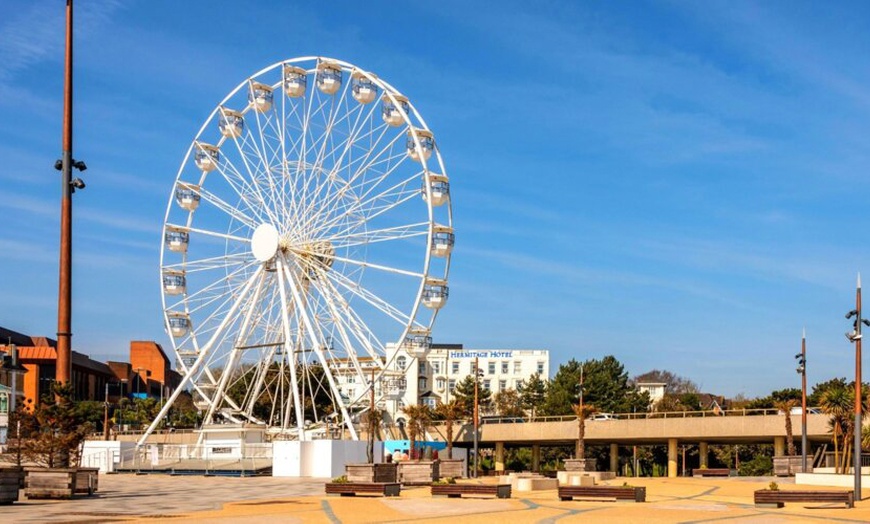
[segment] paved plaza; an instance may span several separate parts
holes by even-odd
[[[297,523],[347,523],[424,521],[434,523],[481,522],[494,523],[641,522],[645,523],[764,522],[870,522],[870,500],[856,503],[855,509],[846,509],[842,504],[794,503],[780,509],[756,509],[752,502],[752,491],[766,487],[774,479],[784,488],[792,487],[789,479],[750,478],[696,479],[692,478],[616,479],[608,484],[621,485],[626,481],[634,485],[647,487],[647,503],[559,501],[554,490],[516,493],[510,500],[432,498],[427,487],[405,488],[399,498],[359,497],[326,497],[323,493],[324,479],[240,478],[121,474],[101,476],[98,495],[67,501],[21,501],[9,506],[0,506],[0,522],[113,522],[126,521],[219,522],[223,523],[271,521]]]

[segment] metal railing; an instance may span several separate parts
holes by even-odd
[[[622,420],[690,418],[703,418],[707,417],[716,418],[726,416],[732,417],[737,416],[743,417],[748,416],[784,416],[783,412],[774,408],[756,408],[752,409],[740,408],[741,409],[690,411],[656,412],[656,411],[637,413],[611,413],[612,419],[602,420],[603,423],[612,420]],[[515,416],[502,417],[494,416],[481,416],[481,424],[494,424],[540,422],[553,422],[576,421],[577,417],[573,415],[558,415],[554,416],[519,417]],[[594,417],[586,420],[595,422]],[[793,414],[792,417],[800,417]],[[443,421],[435,421],[436,424]]]
[[[149,444],[123,451],[117,469],[126,471],[175,473],[182,472],[200,472],[217,475],[240,475],[253,474],[272,468],[272,443],[264,443],[237,445],[217,445],[212,443],[204,445],[166,444]]]

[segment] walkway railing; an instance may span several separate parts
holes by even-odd
[[[741,408],[742,409],[690,411],[626,413],[607,414],[614,420],[627,420],[669,418],[690,418],[719,417],[726,416],[731,417],[738,416],[742,417],[749,416],[783,416],[783,412],[776,409],[766,408],[749,409]],[[520,417],[514,416],[501,417],[497,416],[481,416],[481,424],[495,424],[537,422],[553,422],[574,421],[578,419],[575,415],[559,415],[555,416]],[[793,413],[792,418],[801,417]],[[594,416],[586,420],[594,421]],[[811,408],[816,410],[819,408]]]

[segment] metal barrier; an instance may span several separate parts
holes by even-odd
[[[256,444],[235,444],[223,446],[214,444],[202,445],[192,445],[148,444],[122,452],[118,470],[145,473],[172,473],[177,474],[192,473],[235,476],[246,476],[265,473],[272,468],[272,443],[258,443]]]

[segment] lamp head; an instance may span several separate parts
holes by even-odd
[[[852,310],[846,314],[845,318],[849,319],[856,315],[858,313],[856,309],[854,309]]]

